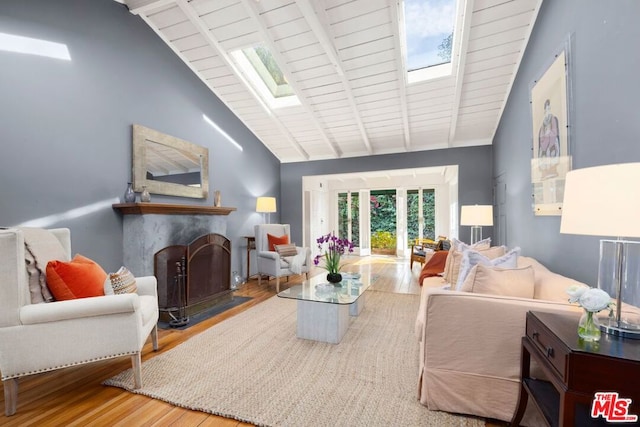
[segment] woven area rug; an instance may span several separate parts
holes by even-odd
[[[274,297],[207,330],[167,352],[142,363],[143,389],[130,390],[133,381],[132,371],[128,370],[108,380],[104,384],[119,387],[182,407],[218,415],[258,425],[277,426],[484,426],[484,421],[429,410],[417,401],[418,343],[412,332],[420,296],[372,291],[366,293],[366,304],[360,316],[351,318],[349,328],[341,343],[336,345],[296,338],[296,301]]]

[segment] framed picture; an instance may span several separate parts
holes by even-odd
[[[535,215],[561,215],[564,192],[565,176],[572,166],[570,148],[570,101],[571,103],[569,72],[569,42],[567,42],[561,51],[555,55],[552,62],[531,86],[530,97],[533,136],[532,141],[531,177],[532,184],[533,208]]]

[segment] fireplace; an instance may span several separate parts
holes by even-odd
[[[160,314],[160,320],[176,326],[181,326],[187,323],[186,318],[221,303],[232,300],[231,279],[231,241],[221,234],[211,233],[197,238],[187,245],[173,245],[163,248],[154,254],[154,274],[157,279],[158,298]]]

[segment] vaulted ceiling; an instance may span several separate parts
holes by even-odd
[[[402,54],[402,2],[396,0],[123,0],[132,13],[140,16],[190,68],[236,115],[281,162],[294,162],[491,144],[542,0],[463,0],[459,2],[451,75],[409,84]],[[268,47],[300,102],[297,106],[271,108],[261,101],[234,59],[232,52],[258,43]]]

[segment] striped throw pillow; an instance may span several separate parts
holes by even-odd
[[[137,292],[137,287],[135,277],[127,268],[123,266],[116,273],[109,273],[105,282],[104,290],[105,295],[133,293]]]
[[[294,256],[298,253],[297,252],[295,244],[282,244],[278,245],[274,245],[276,251],[280,256],[281,257],[285,257]]]

